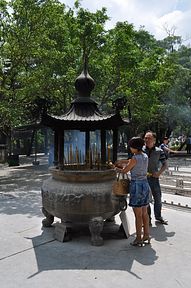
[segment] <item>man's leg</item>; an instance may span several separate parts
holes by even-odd
[[[153,177],[151,181],[150,179],[150,186],[151,188],[154,201],[154,211],[155,219],[163,224],[168,224],[168,221],[162,218],[164,217],[161,216],[162,204],[162,197],[161,189],[159,181],[159,179]]]
[[[161,210],[162,206],[161,197],[161,191],[160,187],[159,180],[158,178],[150,177],[148,180],[152,193],[152,194],[154,201],[154,212],[155,218],[160,218],[161,216]]]

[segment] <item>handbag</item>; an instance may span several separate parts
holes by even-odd
[[[127,178],[125,178],[124,173],[118,173],[117,178],[113,183],[112,191],[114,195],[119,196],[124,196],[128,194],[130,189],[130,180],[127,175]],[[120,178],[120,174],[122,174],[122,179]]]

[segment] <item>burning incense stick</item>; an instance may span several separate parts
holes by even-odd
[[[89,164],[91,170],[92,168],[92,151],[90,147],[89,154]]]
[[[70,164],[74,163],[73,162],[73,157],[72,144],[70,144],[70,154],[69,152],[70,158]]]
[[[79,164],[79,154],[77,146],[76,147],[76,160],[78,166]]]
[[[100,168],[100,162],[101,158],[100,157],[100,153],[98,152],[97,165],[98,171]]]
[[[110,161],[110,149],[111,149],[110,145],[108,145],[108,164]]]

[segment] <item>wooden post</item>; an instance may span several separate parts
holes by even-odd
[[[106,162],[106,132],[105,130],[101,130],[101,164],[105,164]]]
[[[42,129],[44,136],[44,151],[45,155],[48,155],[48,132],[47,128],[43,128],[45,129]]]
[[[90,143],[90,131],[86,131],[85,134],[85,161],[87,165],[89,161],[89,157]]]
[[[54,166],[57,166],[58,164],[58,132],[56,129],[54,132]]]
[[[64,151],[64,135],[63,131],[60,131],[58,135],[58,164],[59,168],[62,168],[63,167]]]
[[[117,155],[118,141],[118,129],[116,128],[114,129],[113,130],[113,157],[112,162],[114,163],[117,159]]]

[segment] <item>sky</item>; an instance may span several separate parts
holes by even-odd
[[[163,39],[168,36],[167,31],[173,33],[177,36],[181,36],[184,44],[191,43],[191,31],[190,27],[191,23],[191,0],[81,0],[81,6],[89,11],[94,12],[99,9],[103,7],[107,7],[107,15],[111,18],[106,24],[106,29],[109,29],[115,26],[116,22],[121,21],[127,21],[132,24],[138,30],[142,26],[151,34],[158,40]],[[60,2],[64,3],[71,8],[73,8],[74,0],[61,0]]]

